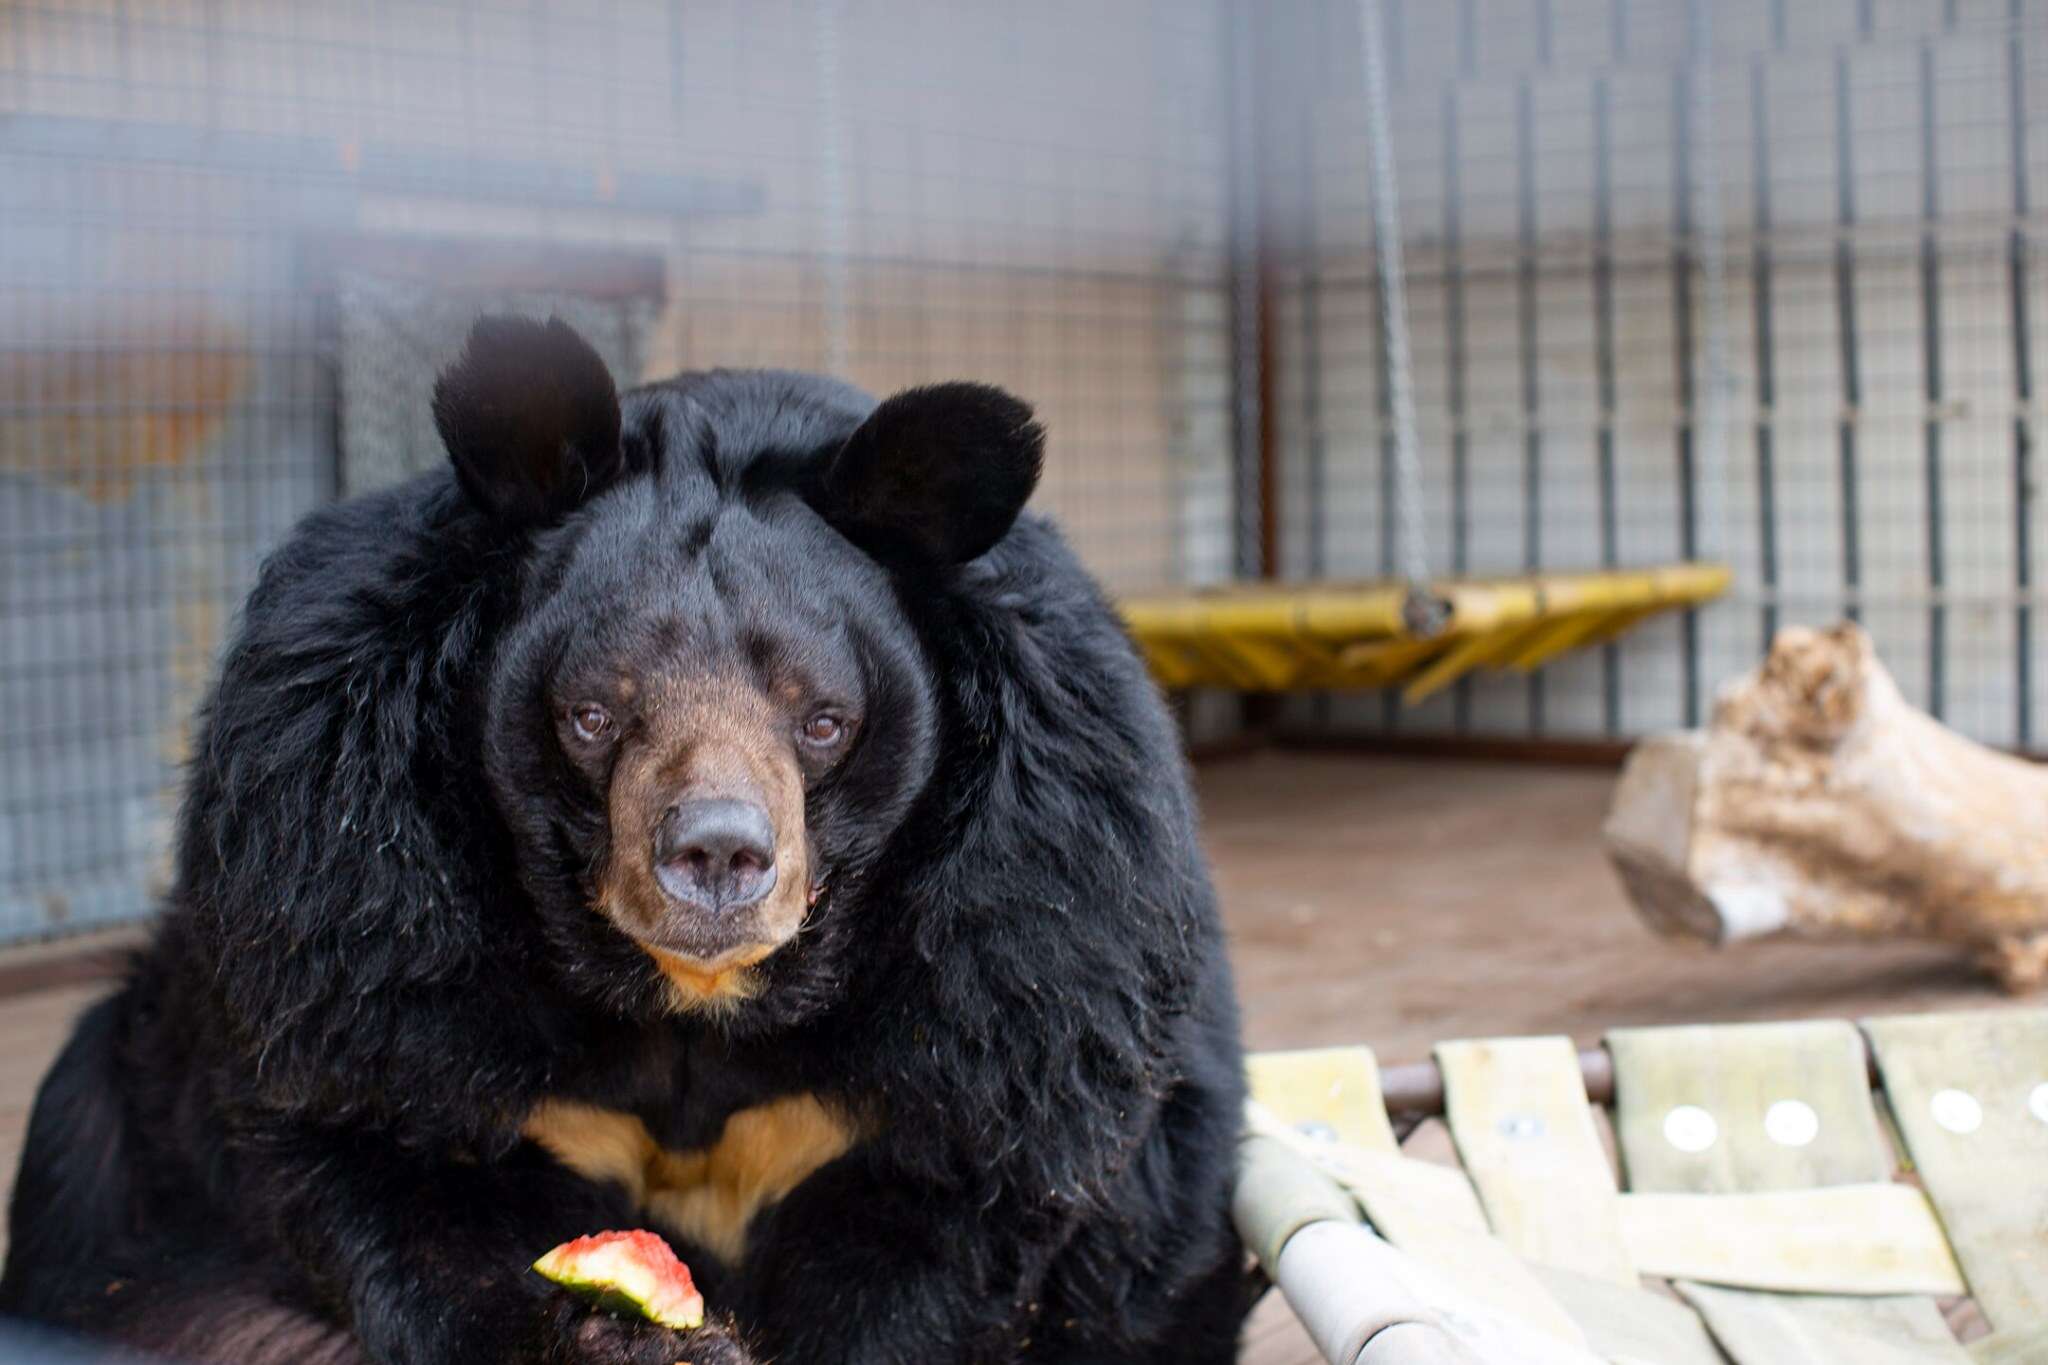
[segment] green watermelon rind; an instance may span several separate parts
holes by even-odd
[[[641,1317],[658,1325],[678,1330],[692,1330],[702,1325],[704,1316],[701,1310],[692,1315],[665,1315],[645,1304],[624,1290],[612,1286],[555,1281],[563,1287],[588,1300],[598,1309],[629,1317]]]
[[[687,1270],[661,1238],[649,1232],[603,1234],[575,1239],[551,1250],[533,1264],[533,1271],[588,1300],[602,1310],[642,1318],[675,1330],[690,1330],[703,1325],[703,1302]],[[621,1276],[579,1273],[579,1263],[624,1254],[624,1270],[646,1276],[644,1294],[623,1282]],[[665,1287],[675,1291],[682,1303],[660,1305]]]

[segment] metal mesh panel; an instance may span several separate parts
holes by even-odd
[[[1302,718],[1351,728],[1569,736],[1627,735],[1701,720],[1717,683],[1751,665],[1776,627],[1859,616],[1910,697],[1967,733],[1996,744],[2039,745],[2047,693],[2032,660],[2040,536],[2033,449],[2042,379],[2043,226],[2037,209],[2048,126],[2048,10],[2008,2],[1791,4],[1790,0],[1558,0],[1526,5],[1384,0],[1428,526],[1439,572],[1509,572],[1724,557],[1737,572],[1733,598],[1691,617],[1651,622],[1612,646],[1563,659],[1533,676],[1480,678],[1412,713],[1371,697],[1325,703]],[[1287,248],[1278,329],[1288,568],[1370,575],[1388,571],[1392,509],[1356,3],[1334,0],[1294,10],[1276,60],[1294,75],[1272,149]],[[1725,382],[1708,379],[1718,314]]]
[[[298,516],[326,499],[435,459],[421,398],[471,309],[492,301],[572,313],[624,380],[705,364],[840,367],[871,390],[963,376],[1004,384],[1035,401],[1053,434],[1041,504],[1061,517],[1084,557],[1119,590],[1229,577],[1241,533],[1233,473],[1227,15],[1220,4],[958,6],[933,0],[428,2],[33,0],[0,10],[0,939],[138,916],[159,886],[184,726],[259,560]],[[477,283],[313,269],[309,243],[350,240],[561,246],[658,258],[667,302],[659,308],[583,296],[544,270]]]
[[[329,488],[329,397],[317,350],[314,304],[291,293],[288,252],[218,219],[234,202],[193,169],[154,169],[120,175],[95,162],[0,151],[0,518],[0,929],[10,933],[94,925],[141,914],[161,870],[170,808],[165,793],[183,751],[183,721],[199,697],[222,629],[264,550]],[[138,231],[164,250],[135,251]]]
[[[458,355],[472,320],[482,311],[561,319],[589,341],[615,377],[636,375],[656,306],[653,300],[612,303],[569,295],[422,293],[414,282],[349,271],[337,283],[340,488],[348,496],[437,468],[446,457],[434,425],[430,406],[435,375]]]

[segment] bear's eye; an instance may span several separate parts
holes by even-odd
[[[835,744],[843,737],[846,728],[845,723],[839,716],[829,712],[821,712],[811,717],[802,728],[801,734],[806,743],[816,747],[828,747]]]
[[[595,703],[581,703],[570,708],[570,720],[577,739],[587,742],[598,740],[608,733],[612,724],[611,716],[605,708]]]

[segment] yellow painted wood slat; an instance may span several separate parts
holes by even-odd
[[[2000,1329],[2029,1327],[2048,1319],[2048,1012],[2003,1010],[1865,1020],[1894,1116],[1921,1180],[1937,1208],[1971,1288],[1991,1325]]]
[[[1602,622],[1598,628],[1579,643],[1580,648],[1590,648],[1605,644],[1626,633],[1642,622],[1670,608],[1662,604],[1641,606],[1616,612]]]
[[[1555,1037],[1456,1041],[1439,1044],[1435,1051],[1445,1081],[1447,1118],[1467,1172],[1479,1192],[1493,1230],[1522,1256],[1633,1288],[1639,1282],[1621,1237],[1616,1181],[1592,1120],[1575,1049],[1568,1038]]]
[[[1453,647],[1453,642],[1441,636],[1425,640],[1395,640],[1358,643],[1345,646],[1339,655],[1339,665],[1344,677],[1362,686],[1381,687],[1395,685]]]
[[[1739,1194],[1623,1194],[1620,1209],[1623,1238],[1632,1259],[1642,1273],[1730,1286],[1800,1293],[1962,1295],[1967,1289],[1931,1204],[1921,1190],[1903,1184],[1879,1183]]]
[[[1633,613],[1581,609],[1558,621],[1551,630],[1526,645],[1504,661],[1507,666],[1518,672],[1526,673],[1535,671],[1554,658],[1579,646],[1604,627],[1608,626],[1620,616]]]
[[[1288,1125],[1320,1124],[1341,1142],[1390,1153],[1399,1150],[1381,1094],[1379,1068],[1370,1048],[1356,1046],[1258,1053],[1248,1058],[1247,1067],[1252,1097],[1280,1120]]]
[[[1455,683],[1466,674],[1483,665],[1492,648],[1494,637],[1485,633],[1465,637],[1440,654],[1409,681],[1402,694],[1404,703],[1411,706],[1416,705]]]

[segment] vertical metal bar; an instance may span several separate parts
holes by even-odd
[[[1375,253],[1380,282],[1394,466],[1392,485],[1396,557],[1408,589],[1402,615],[1417,630],[1433,629],[1437,611],[1425,589],[1430,577],[1425,521],[1420,500],[1421,473],[1417,439],[1406,303],[1406,270],[1391,121],[1377,6],[1369,1],[1360,7]]]
[[[668,134],[679,147],[689,132],[687,113],[686,59],[688,54],[684,10],[685,0],[671,0],[667,8],[669,39],[668,65],[669,69],[671,127]]]
[[[1726,306],[1726,255],[1721,200],[1720,144],[1712,4],[1707,0],[1691,0],[1688,17],[1689,87],[1688,165],[1698,321],[1695,430],[1696,554],[1716,559],[1727,555],[1725,504],[1729,480],[1726,468],[1729,450],[1727,415],[1731,388]]]
[[[1315,172],[1316,126],[1314,100],[1297,101],[1297,153],[1294,166],[1299,224],[1299,335],[1301,384],[1299,418],[1302,427],[1308,497],[1307,516],[1307,574],[1319,579],[1328,573],[1330,548],[1328,447],[1323,405],[1324,383],[1321,306],[1322,288],[1318,186],[1320,182]],[[1332,723],[1333,696],[1328,691],[1317,693],[1312,703],[1316,728],[1326,731]],[[1315,19],[1327,22],[1329,7],[1317,6]],[[1293,53],[1302,53],[1302,35],[1296,34]],[[1327,35],[1310,35],[1308,41],[1320,41]]]
[[[1458,0],[1458,41],[1460,70],[1465,77],[1477,75],[1477,0]]]
[[[1858,498],[1858,464],[1857,437],[1862,390],[1859,360],[1854,257],[1849,237],[1855,222],[1855,208],[1848,59],[1846,48],[1838,48],[1834,65],[1837,196],[1837,232],[1834,253],[1834,270],[1843,407],[1838,422],[1838,436],[1843,578],[1848,619],[1859,622],[1862,617]]]
[[[1547,70],[1553,65],[1554,38],[1553,17],[1551,0],[1536,0],[1535,11],[1535,20],[1537,55],[1537,63],[1540,68]]]
[[[1442,97],[1444,192],[1443,223],[1445,262],[1448,415],[1451,432],[1451,570],[1460,577],[1469,571],[1470,520],[1469,503],[1469,445],[1467,423],[1465,307],[1462,247],[1462,185],[1459,107],[1456,82],[1447,82]],[[1454,723],[1459,734],[1470,730],[1473,688],[1469,677],[1459,679],[1454,696]]]
[[[1627,58],[1629,49],[1629,32],[1627,16],[1627,0],[1610,0],[1610,43],[1613,62],[1619,63]]]
[[[1385,17],[1384,32],[1387,72],[1390,83],[1396,86],[1404,85],[1407,77],[1407,33],[1405,0],[1383,0],[1383,9]]]
[[[1282,496],[1280,473],[1277,326],[1278,283],[1267,210],[1271,187],[1263,156],[1278,143],[1268,123],[1268,105],[1264,93],[1264,73],[1269,72],[1271,59],[1266,26],[1255,24],[1257,85],[1253,89],[1254,128],[1253,142],[1258,151],[1253,170],[1252,239],[1256,285],[1257,487],[1259,573],[1265,578],[1275,578],[1282,573],[1280,515]]]
[[[1689,63],[1681,63],[1674,82],[1673,128],[1675,156],[1674,197],[1675,242],[1672,261],[1675,365],[1679,412],[1676,434],[1680,513],[1679,531],[1681,559],[1697,558],[1699,531],[1696,446],[1699,395],[1693,342],[1694,308],[1692,284],[1695,229],[1691,163],[1692,85],[1694,74]],[[1686,726],[1697,725],[1700,711],[1700,668],[1697,612],[1688,610],[1680,617],[1683,713]]]
[[[1618,565],[1618,524],[1617,520],[1615,318],[1612,240],[1612,127],[1611,88],[1606,75],[1599,75],[1593,83],[1594,201],[1594,236],[1592,270],[1597,398],[1597,465],[1600,559],[1603,567],[1612,568]],[[1610,735],[1619,734],[1621,718],[1620,650],[1611,640],[1601,650],[1603,730]]]
[[[814,0],[813,32],[819,118],[824,334],[824,361],[827,372],[844,377],[852,365],[849,310],[850,200],[848,144],[842,74],[842,0]]]
[[[223,64],[222,49],[224,36],[221,0],[203,0],[203,42],[201,54],[201,72],[204,90],[205,127],[214,131],[221,128],[221,94],[224,87],[221,75]]]
[[[1940,277],[1936,232],[1939,210],[1939,185],[1933,48],[1924,41],[1919,50],[1919,77],[1921,104],[1922,218],[1919,267],[1922,304],[1922,333],[1925,412],[1924,421],[1927,579],[1932,596],[1929,612],[1928,711],[1937,718],[1944,716],[1946,647],[1945,565],[1941,405],[1943,397],[1940,290]]]
[[[1875,24],[1874,0],[1857,0],[1857,21],[1859,37],[1867,40],[1873,36]]]
[[[2008,233],[2007,248],[2015,383],[2013,433],[2014,549],[2015,561],[2016,745],[2024,750],[2033,747],[2032,663],[2032,519],[2035,494],[2033,468],[2033,393],[2028,244],[2024,224],[2030,211],[2027,163],[2024,56],[2021,36],[2026,0],[2011,0],[2011,29],[2007,42],[2008,111],[2012,165],[2012,196],[2014,220]]]
[[[120,114],[124,119],[132,117],[135,87],[135,76],[133,62],[132,20],[130,0],[115,0],[113,33],[120,100]],[[300,64],[294,62],[294,71],[296,77]]]
[[[1386,336],[1386,302],[1375,298],[1372,310],[1372,408],[1380,426],[1380,578],[1395,578],[1395,487],[1395,400],[1393,396],[1393,361]],[[1380,730],[1395,731],[1401,730],[1401,699],[1392,687],[1380,691]],[[1379,289],[1386,289],[1385,274],[1375,274]]]
[[[1788,34],[1787,15],[1787,0],[1770,0],[1770,26],[1773,46],[1782,51],[1787,45]]]
[[[556,102],[552,92],[552,82],[544,79],[531,82],[536,127],[553,132],[559,125],[554,116]],[[547,53],[551,47],[547,31],[547,6],[544,0],[531,0],[527,12],[526,32],[534,53]],[[389,24],[388,17],[382,15],[375,31],[386,32]]]
[[[1379,571],[1382,577],[1392,578],[1396,571],[1396,543],[1399,533],[1395,507],[1395,442],[1391,387],[1390,344],[1383,296],[1388,284],[1376,253],[1374,271],[1375,282],[1373,394],[1379,436],[1377,472]]]
[[[478,135],[477,118],[477,53],[475,0],[462,0],[457,10],[461,73],[459,85],[462,146],[472,155],[480,154],[483,149]],[[294,61],[291,65],[295,85],[294,98],[302,103],[305,98],[304,81],[305,63]],[[293,43],[303,42],[303,12],[295,9]],[[681,39],[671,28],[672,47]],[[669,135],[675,136],[680,129],[672,128]],[[670,17],[672,26],[678,17],[671,13]]]
[[[1303,429],[1308,494],[1307,569],[1310,575],[1320,577],[1327,571],[1328,501],[1327,447],[1322,408],[1323,370],[1322,366],[1320,300],[1322,285],[1316,193],[1317,179],[1313,172],[1314,124],[1312,103],[1305,101],[1301,105],[1298,134],[1298,207],[1301,223],[1299,286],[1301,369],[1300,419]]]
[[[1779,625],[1779,569],[1774,450],[1776,389],[1773,282],[1772,215],[1768,90],[1764,59],[1753,58],[1750,75],[1750,105],[1752,113],[1752,170],[1755,244],[1752,259],[1752,291],[1757,387],[1755,436],[1759,501],[1759,559],[1763,591],[1762,632],[1766,645],[1775,638]]]
[[[1255,106],[1254,13],[1250,0],[1222,0],[1231,37],[1226,74],[1231,141],[1229,171],[1231,202],[1230,242],[1231,262],[1232,414],[1235,568],[1241,578],[1258,577],[1263,570],[1260,433],[1262,426],[1259,371],[1261,306]]]
[[[1518,268],[1517,289],[1524,452],[1523,510],[1524,520],[1524,567],[1532,573],[1542,565],[1542,516],[1543,440],[1541,428],[1537,269],[1537,244],[1533,88],[1526,74],[1517,87]],[[1541,734],[1545,724],[1544,676],[1539,669],[1528,676],[1529,722],[1533,733]]]
[[[1373,328],[1374,347],[1373,398],[1379,437],[1377,478],[1379,575],[1390,580],[1396,576],[1399,519],[1396,513],[1396,443],[1389,311],[1385,294],[1389,287],[1384,258],[1375,240]],[[1400,729],[1401,711],[1397,691],[1387,687],[1380,694],[1381,728],[1389,733]],[[1376,235],[1384,224],[1376,219],[1374,229]]]

